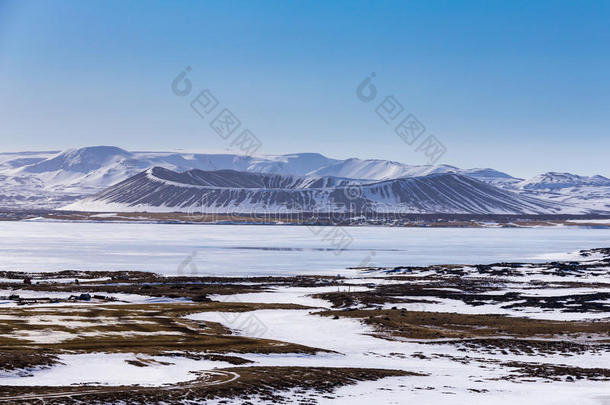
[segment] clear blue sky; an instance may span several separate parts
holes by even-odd
[[[207,87],[263,141],[261,153],[319,152],[335,158],[357,157],[390,159],[415,164],[425,164],[425,157],[406,144],[374,113],[375,105],[360,102],[354,91],[364,77],[373,71],[380,97],[392,94],[449,149],[440,162],[465,167],[492,167],[525,177],[551,169],[609,176],[610,124],[610,2],[542,1],[184,1],[0,1],[0,151],[55,149],[104,144],[138,150],[191,149],[225,150],[229,145],[191,111],[187,98],[179,98],[170,91],[170,82],[186,66],[193,67],[189,76],[196,91]]]

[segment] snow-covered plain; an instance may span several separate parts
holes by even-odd
[[[519,402],[539,405],[574,404],[608,405],[608,381],[567,377],[561,373],[555,380],[518,374],[519,364],[545,365],[607,369],[610,351],[602,349],[570,352],[541,350],[523,351],[499,350],[468,350],[441,338],[432,345],[416,339],[389,340],[375,336],[375,330],[356,319],[325,317],[316,314],[317,310],[266,310],[248,311],[248,319],[255,318],[264,331],[259,337],[301,344],[331,351],[314,354],[277,354],[233,353],[254,362],[254,366],[344,367],[398,369],[423,374],[418,376],[391,377],[342,387],[331,393],[297,390],[283,393],[294,403],[306,403],[397,404],[415,402],[435,404],[449,402],[459,404],[513,404]],[[223,361],[193,360],[181,357],[91,353],[60,355],[61,364],[48,369],[32,369],[0,375],[0,385],[34,385],[66,386],[72,384],[116,385],[127,384],[154,386],[193,380],[200,373],[213,373],[215,369],[230,367]],[[310,295],[338,290],[367,291],[367,282],[394,283],[398,281],[384,277],[384,270],[377,270],[359,279],[349,279],[350,286],[326,286],[312,287],[292,286],[274,287],[265,292],[210,297],[229,302],[293,303],[329,308],[330,302]],[[544,310],[519,312],[501,309],[498,305],[468,305],[463,301],[419,296],[426,304],[386,304],[418,311],[499,314],[543,319],[564,320],[607,319],[608,311],[595,314]],[[528,279],[547,265],[526,265],[522,268],[526,283],[517,289],[511,280],[517,275],[496,281],[501,290],[492,289],[489,293],[519,292],[527,296],[554,296],[566,294],[584,294],[591,291],[582,286],[555,288],[537,288],[535,283],[527,283]],[[252,336],[251,323],[232,313],[203,312],[187,316],[190,320],[221,323],[242,335]],[[60,324],[70,327],[89,326],[92,321],[71,316],[34,313],[27,319],[30,325],[47,325]],[[36,329],[18,336],[37,343],[60,342],[73,336],[63,331],[50,332]],[[580,285],[593,282],[608,283],[606,268],[602,266],[579,276]],[[600,264],[601,251],[585,256],[573,254],[565,257],[593,265]],[[243,398],[209,401],[210,404],[243,404]],[[586,343],[591,336],[570,336],[567,341]],[[273,404],[267,398],[251,397],[250,402],[260,404]],[[416,284],[418,277],[433,270],[414,270],[411,276]],[[466,266],[464,278],[474,277],[475,266]],[[133,360],[150,362],[150,367],[134,367]],[[606,293],[608,288],[591,287],[595,292]],[[113,319],[97,317],[96,322],[106,322]],[[437,287],[441,289],[460,291],[460,289]],[[133,295],[130,299],[138,301],[141,297]]]
[[[465,404],[513,404],[524,400],[531,404],[603,404],[599,398],[609,394],[604,384],[588,381],[545,383],[541,381],[524,381],[517,383],[501,380],[507,373],[507,369],[489,362],[488,360],[551,363],[592,367],[607,367],[609,357],[607,353],[599,354],[587,353],[579,356],[494,354],[477,355],[470,353],[466,356],[451,344],[424,345],[413,342],[390,341],[371,336],[373,330],[353,319],[321,317],[306,310],[262,310],[251,313],[267,326],[266,338],[288,341],[333,351],[337,353],[310,355],[264,355],[250,354],[242,356],[259,364],[270,366],[355,367],[399,369],[426,374],[426,377],[396,377],[344,387],[333,394],[334,399],[321,400],[319,403],[396,404],[418,401],[428,404],[447,402]],[[231,315],[207,312],[189,316],[190,320],[222,322]],[[423,354],[426,359],[414,356],[415,352]],[[488,390],[485,394],[474,391]],[[463,362],[454,360],[463,357]]]
[[[332,351],[313,355],[236,353],[234,355],[251,360],[257,366],[352,367],[399,369],[424,374],[420,376],[391,377],[342,387],[331,394],[306,392],[308,398],[319,404],[351,403],[356,404],[401,404],[414,401],[433,404],[448,402],[459,404],[513,404],[519,402],[538,405],[573,404],[605,405],[608,398],[607,383],[603,381],[579,380],[550,381],[537,378],[518,378],[514,382],[505,379],[513,370],[504,363],[511,361],[595,368],[607,368],[609,357],[608,351],[577,353],[512,353],[497,351],[492,353],[464,352],[454,345],[440,341],[435,345],[423,344],[417,341],[393,341],[373,336],[374,330],[355,319],[323,317],[310,310],[259,310],[248,313],[265,326],[264,338],[296,343]],[[122,384],[137,384],[143,386],[161,386],[165,384],[194,380],[198,372],[233,366],[221,361],[196,360],[180,357],[93,353],[89,354],[66,354],[60,356],[61,364],[48,369],[29,369],[26,377],[19,373],[0,374],[1,384],[25,386],[31,385],[66,386],[72,384],[117,385]],[[245,294],[223,297],[227,301],[261,302],[284,302],[313,303],[308,295],[316,289],[299,287],[279,289],[264,296],[256,294]],[[204,312],[187,316],[192,320],[224,323],[239,334],[248,336],[248,329],[240,329],[241,323],[226,323],[232,317],[231,313]],[[31,322],[65,322],[46,315],[42,317],[31,318]],[[127,363],[134,360],[147,361],[151,366],[142,368]],[[224,400],[208,403],[241,404],[243,399]],[[286,393],[297,403],[303,392]],[[254,403],[273,404],[261,398],[250,398]],[[459,308],[454,308],[458,312],[469,312]],[[322,286],[317,292],[329,290]]]
[[[466,229],[362,227],[345,227],[340,230],[346,235],[339,244],[333,237],[337,229],[329,227],[240,225],[193,225],[35,222],[0,222],[0,270],[38,271],[81,270],[136,270],[156,272],[168,275],[238,275],[353,274],[347,267],[448,264],[473,264],[506,261],[545,261],[549,254],[610,246],[610,234],[607,229],[555,228],[508,229],[504,228],[470,228]]]
[[[206,369],[230,367],[230,364],[222,361],[194,360],[182,357],[152,356],[129,353],[88,353],[86,354],[69,354],[61,355],[59,359],[62,364],[46,369],[30,370],[31,375],[25,376],[10,373],[0,374],[0,381],[3,385],[20,386],[38,385],[51,386],[67,386],[74,384],[127,385],[137,384],[143,386],[156,386],[192,380],[198,376],[192,372]],[[140,367],[128,363],[128,361],[147,361],[151,364],[147,367]]]

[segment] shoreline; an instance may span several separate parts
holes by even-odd
[[[289,214],[268,213],[254,214],[208,214],[186,213],[108,212],[103,213],[93,212],[79,212],[44,210],[0,210],[0,221],[45,221],[97,223],[133,223],[219,225],[269,225],[317,227],[322,226],[339,226],[343,227],[368,226],[447,228],[522,228],[545,227],[580,227],[605,229],[610,228],[610,215],[521,215],[483,214],[437,214],[391,213],[370,217],[354,214],[339,213],[322,215],[309,213]]]

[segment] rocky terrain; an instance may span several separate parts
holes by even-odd
[[[512,403],[524,389],[538,402],[551,404],[558,398],[579,402],[607,399],[610,346],[610,249],[595,249],[571,255],[568,260],[543,263],[497,263],[471,266],[453,265],[419,267],[358,267],[351,276],[239,277],[167,277],[145,272],[72,271],[37,273],[7,271],[0,273],[0,370],[1,402],[8,403],[43,401],[47,403],[153,403],[208,401],[212,403],[321,403],[337,400],[369,401],[373,398],[389,401],[401,398],[434,402],[459,394],[467,400],[491,403]]]

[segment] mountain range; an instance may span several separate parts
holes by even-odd
[[[447,165],[411,165],[387,160],[331,159],[317,153],[257,156],[172,152],[131,152],[113,146],[98,146],[62,151],[0,153],[0,206],[5,208],[44,209],[90,207],[97,206],[97,210],[109,210],[103,203],[124,204],[132,208],[139,205],[154,210],[192,207],[194,199],[204,197],[205,203],[242,209],[298,206],[310,210],[313,203],[336,211],[346,205],[341,196],[345,187],[357,184],[361,195],[348,201],[357,206],[409,209],[413,212],[539,213],[610,213],[610,179],[599,175],[589,177],[565,173],[550,172],[525,180],[490,168],[463,169]],[[136,185],[149,193],[136,196],[128,193]],[[159,181],[168,187],[165,194],[159,192]],[[192,192],[206,187],[208,193]],[[173,193],[178,193],[182,199],[176,199]],[[163,201],[168,192],[170,201]],[[217,194],[208,194],[214,189]]]
[[[334,177],[308,176],[304,177],[278,174],[239,172],[232,170],[206,171],[195,169],[180,173],[159,167],[155,167],[130,178],[95,195],[65,207],[65,209],[83,211],[162,211],[245,214],[252,213],[346,212],[367,214],[372,212],[391,213],[399,212],[404,213],[519,214],[539,214],[558,213],[563,208],[559,205],[521,196],[498,188],[470,177],[454,173],[437,173],[416,177],[407,177],[378,181],[367,181]]]

